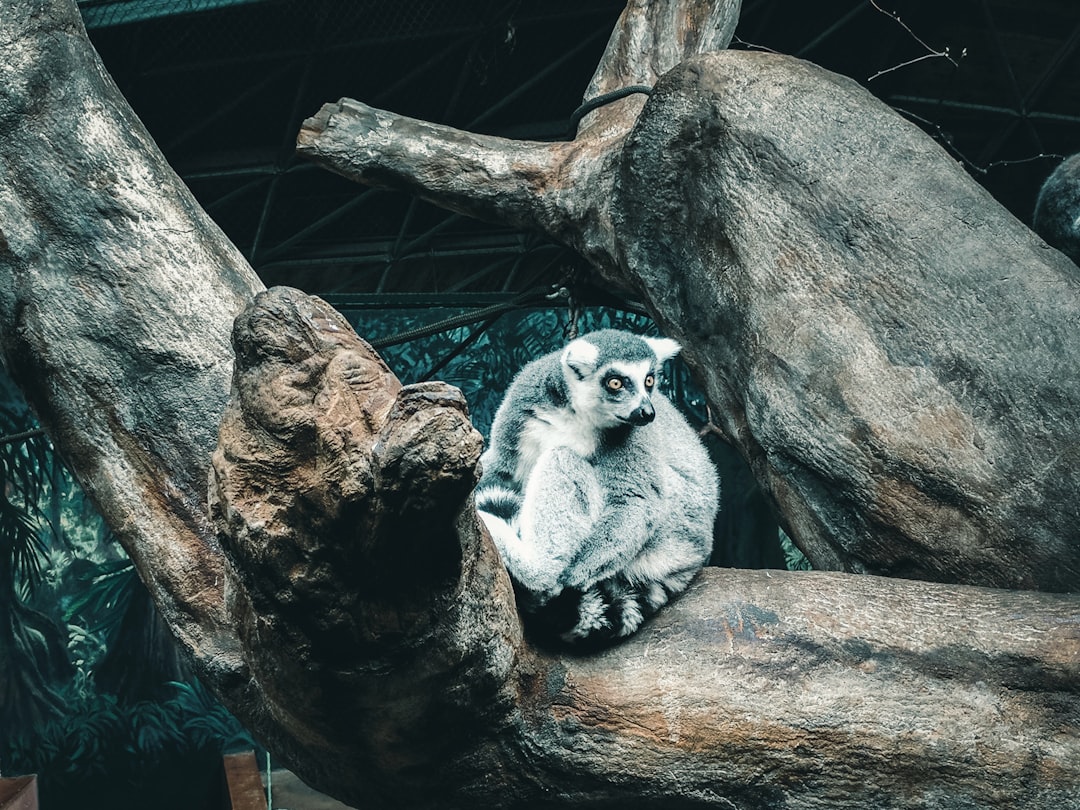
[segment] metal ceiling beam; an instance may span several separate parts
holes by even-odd
[[[395,98],[400,92],[456,51],[464,47],[467,41],[463,39],[454,39],[445,47],[437,51],[424,60],[420,62],[411,70],[400,77],[377,94],[372,100],[373,106],[378,106],[388,99]]]
[[[206,211],[212,215],[226,205],[236,199],[240,198],[271,180],[272,175],[266,174],[255,178],[224,194],[212,201],[204,202],[203,205]]]
[[[275,172],[266,191],[262,212],[253,238],[249,255],[253,264],[257,262],[266,226],[270,218],[282,179],[289,166],[297,162],[295,149],[297,122],[302,120],[301,107],[310,81],[312,59],[306,59],[295,86],[291,111],[287,117],[275,164]],[[319,23],[317,34],[321,32],[326,22],[325,15]]]
[[[484,31],[484,26],[468,21],[460,25],[409,32],[397,35],[376,34],[371,36],[352,38],[347,42],[319,44],[319,53],[326,56],[354,50],[370,49],[374,45],[391,45],[422,42],[426,40],[452,38],[456,44],[478,35]],[[197,70],[216,69],[238,65],[252,65],[269,62],[274,63],[306,57],[310,48],[297,46],[258,53],[245,53],[213,59],[200,59],[145,69],[141,75],[145,77],[176,74]],[[625,4],[620,3],[616,6],[594,8],[588,7],[548,14],[524,15],[517,20],[521,24],[539,24],[551,22],[572,22],[584,17],[590,18],[612,14],[612,10]],[[266,0],[234,0],[234,2],[266,2]],[[616,16],[610,16],[613,23]]]
[[[801,58],[835,34],[870,6],[863,0],[855,0],[855,5],[847,12],[814,38],[800,48],[794,55]]]
[[[383,189],[373,188],[367,188],[360,191],[352,198],[285,239],[277,243],[274,247],[263,252],[260,262],[264,265],[293,245],[337,220],[383,193]]]
[[[457,240],[450,246],[430,249],[421,254],[416,254],[399,258],[401,262],[416,261],[435,258],[494,255],[519,255],[525,257],[550,250],[569,250],[553,242],[530,246],[523,245],[515,239],[519,234],[509,231],[507,236],[515,240],[498,242],[493,238],[489,241],[468,239]],[[390,258],[390,248],[387,241],[381,240],[350,246],[363,249],[346,250],[329,255],[299,257],[263,263],[258,266],[259,270],[276,270],[294,267],[324,267],[354,265],[382,265]]]
[[[1019,118],[1020,114],[1015,108],[954,100],[902,94],[889,95],[885,100],[888,104],[899,103],[913,103],[941,107],[953,110],[996,115],[1011,118]],[[1034,120],[1054,121],[1080,125],[1080,114],[1075,115],[1032,111],[1027,113],[1027,118]]]
[[[444,307],[459,308],[480,308],[513,300],[517,294],[494,292],[475,293],[333,293],[322,296],[326,301],[339,310],[400,309],[409,309],[418,308],[427,309]]]
[[[266,89],[271,84],[290,72],[295,72],[296,66],[292,63],[287,63],[268,73],[259,81],[249,87],[246,91],[235,96],[226,104],[200,119],[193,125],[184,130],[169,141],[162,147],[162,151],[168,154],[190,138],[208,128],[244,104],[249,100]]]
[[[1019,126],[1026,125],[1034,145],[1040,152],[1044,151],[1041,137],[1032,123],[1031,107],[1039,101],[1051,83],[1061,72],[1080,44],[1080,23],[1075,27],[1071,34],[1058,50],[1026,94],[1022,92],[1017,82],[987,0],[982,1],[984,16],[991,30],[997,50],[1011,88],[1018,103],[1017,114],[985,146],[978,159],[979,165],[986,165],[991,162]]]
[[[520,97],[540,83],[582,51],[592,46],[595,41],[602,37],[610,36],[610,32],[605,30],[597,30],[569,50],[564,52],[556,59],[548,64],[527,81],[520,85],[471,121],[466,128],[471,129],[487,120],[497,112]],[[583,85],[587,80],[583,80]]]
[[[87,29],[103,28],[167,17],[266,1],[264,0],[79,0],[78,5]]]
[[[515,262],[521,257],[507,256],[502,256],[492,261],[477,271],[463,278],[446,288],[444,292],[450,294],[459,292],[479,280],[492,275],[507,265]]]

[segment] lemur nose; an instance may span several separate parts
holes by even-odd
[[[650,423],[655,418],[655,410],[651,403],[647,401],[630,414],[630,421],[634,424],[640,426]]]

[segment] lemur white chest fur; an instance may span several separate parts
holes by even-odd
[[[709,557],[718,496],[716,473],[695,431],[655,388],[661,364],[679,351],[677,342],[604,329],[571,342],[564,349],[529,363],[515,378],[496,414],[476,496],[478,509],[515,584],[521,608],[566,641],[601,640],[629,635],[673,594],[683,590]]]
[[[537,462],[545,452],[557,447],[567,447],[583,458],[590,459],[596,451],[600,437],[589,420],[582,419],[576,412],[564,410],[539,410],[527,420],[520,435],[519,452],[514,474],[515,480],[523,486],[527,481]]]

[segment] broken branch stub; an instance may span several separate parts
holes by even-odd
[[[223,417],[211,480],[211,512],[229,563],[228,610],[237,626],[247,664],[291,736],[334,748],[333,760],[385,761],[391,752],[401,761],[373,778],[383,783],[433,756],[432,748],[455,745],[455,728],[464,734],[489,719],[476,706],[495,707],[521,633],[508,584],[494,550],[479,529],[471,497],[481,445],[459,390],[439,382],[403,387],[381,359],[327,303],[290,288],[275,288],[259,295],[235,323],[233,339],[236,355],[232,397]],[[416,716],[456,717],[440,746],[414,741],[425,729]],[[335,781],[331,773],[314,775],[319,782]],[[365,733],[355,731],[359,718],[364,718]]]

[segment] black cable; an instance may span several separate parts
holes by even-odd
[[[425,382],[431,379],[477,340],[493,325],[506,313],[499,313],[488,318],[470,333],[466,339],[462,341],[442,358],[427,372],[419,378],[416,382]]]
[[[598,108],[607,104],[634,94],[639,94],[651,95],[653,88],[647,85],[632,85],[604,93],[582,103],[572,114],[570,118],[570,127],[571,133],[575,132],[581,120],[584,116]]]
[[[44,428],[35,428],[23,432],[0,437],[0,445],[20,442],[45,434]]]

